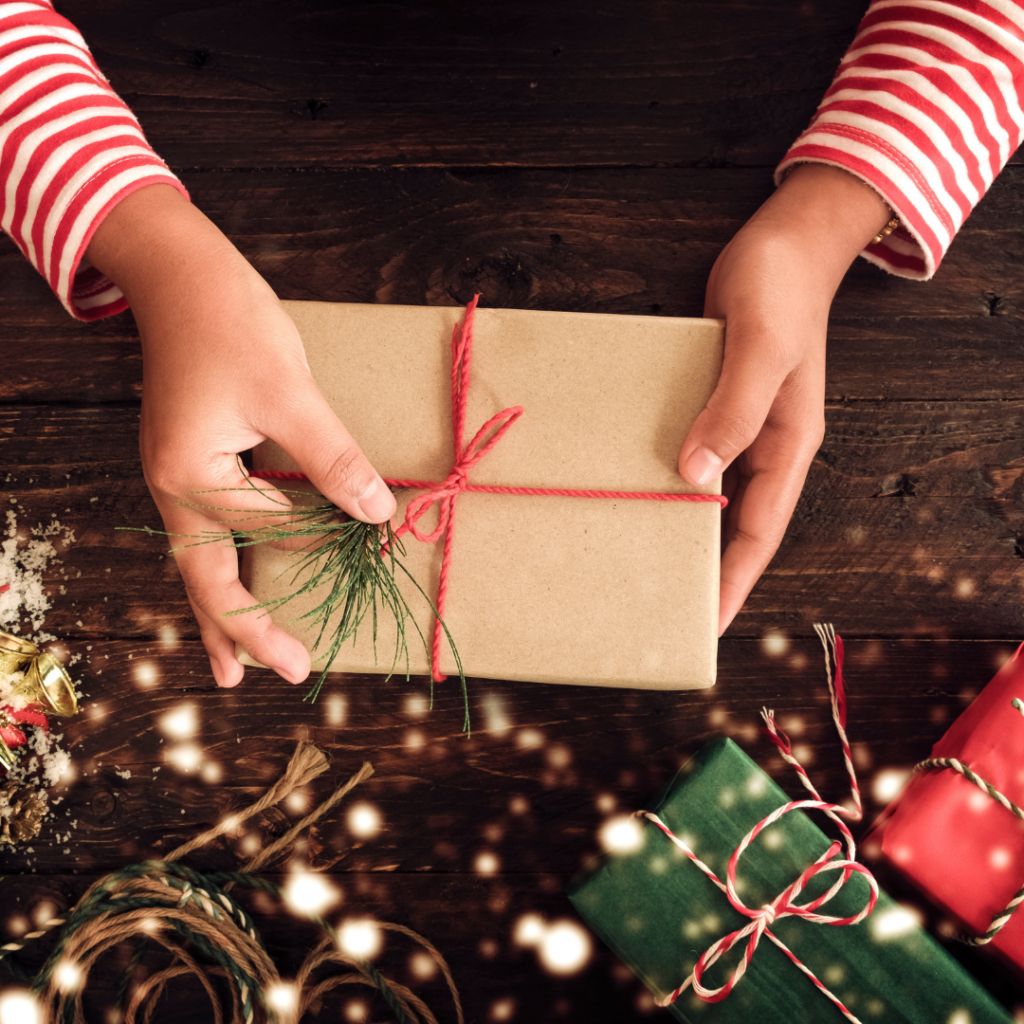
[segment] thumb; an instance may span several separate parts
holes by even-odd
[[[284,422],[270,434],[295,460],[309,479],[323,495],[352,517],[367,522],[379,523],[390,519],[396,509],[396,499],[363,453],[356,442],[312,383],[295,402],[290,403],[282,418]]]
[[[725,351],[720,379],[705,408],[693,423],[680,451],[678,466],[680,474],[690,485],[703,486],[718,477],[757,437],[770,411],[778,391],[787,374],[768,354],[770,349],[760,331],[745,331],[738,326],[731,331],[727,322]]]

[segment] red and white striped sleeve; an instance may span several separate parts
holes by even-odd
[[[924,280],[931,278],[959,228],[1021,142],[1024,123],[1024,0],[874,0],[811,123],[791,147],[775,172],[779,184],[790,166],[803,162],[822,162],[847,169],[878,191],[900,218],[901,228],[878,244],[866,246],[862,256],[898,276]]]
[[[79,32],[44,0],[0,3],[0,185],[3,189],[0,225],[45,278],[66,308],[78,319],[92,320],[123,311],[128,306],[119,288],[82,259],[93,233],[109,211],[132,191],[153,183],[166,183],[188,193],[148,144],[137,120],[100,72]]]

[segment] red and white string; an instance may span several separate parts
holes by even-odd
[[[856,860],[856,846],[851,832],[840,816],[859,821],[862,813],[857,781],[845,731],[846,703],[842,672],[843,646],[831,626],[815,627],[825,649],[833,717],[842,742],[855,806],[851,809],[823,801],[802,767],[793,756],[788,738],[775,724],[773,711],[763,710],[768,736],[780,750],[786,762],[792,764],[814,799],[787,802],[757,823],[743,838],[730,857],[724,884],[687,844],[670,830],[656,813],[641,810],[635,814],[650,821],[723,892],[735,910],[750,919],[749,923],[714,942],[699,958],[690,975],[675,990],[656,1002],[663,1007],[672,1004],[691,984],[696,996],[709,1003],[726,999],[744,975],[763,935],[773,942],[812,983],[853,1024],[861,1022],[769,928],[776,921],[786,917],[798,917],[811,923],[833,926],[854,925],[864,920],[874,909],[878,898],[878,885],[870,871]],[[736,869],[739,859],[752,841],[767,827],[794,810],[820,810],[837,823],[844,842],[836,841],[775,899],[756,909],[744,905],[736,890]],[[858,914],[841,918],[817,912],[834,897],[855,873],[864,876],[870,890],[868,901]],[[727,980],[715,989],[703,984],[704,973],[724,954],[746,939],[746,945],[741,960]],[[842,874],[822,896],[801,905],[797,899],[813,878],[831,870]],[[830,658],[836,662],[835,684],[832,677]],[[845,845],[846,856],[833,859]]]

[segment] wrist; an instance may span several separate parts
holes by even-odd
[[[96,230],[86,252],[89,262],[118,286],[135,312],[158,293],[191,288],[208,281],[215,266],[218,278],[235,266],[252,273],[251,267],[218,228],[174,188],[160,184],[145,187],[125,197],[107,216]]]
[[[836,288],[856,257],[887,224],[893,214],[883,198],[863,181],[844,169],[824,164],[809,163],[795,166],[775,193],[758,212],[757,218],[793,239],[803,250],[806,258]]]

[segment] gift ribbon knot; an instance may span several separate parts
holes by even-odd
[[[451,348],[452,417],[454,444],[454,466],[442,482],[385,478],[387,486],[425,491],[408,504],[403,524],[394,533],[399,537],[408,533],[421,542],[434,542],[444,536],[431,653],[432,679],[442,681],[447,677],[439,670],[443,633],[442,621],[445,608],[453,542],[456,502],[461,493],[471,492],[519,495],[715,503],[724,508],[729,502],[723,495],[525,487],[470,484],[467,474],[502,438],[524,411],[522,406],[509,407],[488,419],[468,444],[463,447],[472,351],[474,317],[480,295],[476,294],[466,307],[464,322],[453,329]],[[253,470],[249,476],[260,479],[307,480],[306,474],[297,471]],[[428,533],[419,528],[419,520],[436,503],[439,508],[438,525]]]
[[[878,897],[878,885],[868,868],[856,861],[856,845],[850,830],[839,815],[858,820],[861,815],[858,799],[852,809],[823,801],[806,774],[793,759],[786,737],[776,728],[772,711],[763,711],[768,734],[788,762],[797,766],[802,782],[814,798],[788,802],[767,815],[744,836],[729,858],[724,884],[706,863],[653,812],[641,810],[635,816],[649,820],[709,878],[726,896],[733,909],[751,919],[747,925],[720,938],[701,954],[689,977],[671,993],[656,1002],[661,1006],[671,1005],[691,984],[696,995],[705,1002],[720,1002],[728,996],[746,972],[763,935],[773,942],[845,1016],[852,1024],[862,1023],[769,928],[773,923],[786,917],[797,917],[814,924],[844,926],[859,924],[874,910]],[[738,861],[751,842],[767,827],[794,810],[820,810],[834,821],[842,834],[843,842],[836,841],[772,901],[755,910],[745,905],[736,891],[736,870]],[[845,750],[849,748],[845,730],[845,693],[842,683],[843,643],[829,626],[815,628],[823,644],[834,720]],[[837,895],[855,873],[864,877],[870,889],[866,905],[856,914],[842,918],[817,912]],[[738,964],[724,984],[712,989],[703,984],[703,975],[719,958],[744,940],[748,943]],[[797,900],[813,879],[824,872],[841,872],[840,877],[820,896],[802,904]],[[847,762],[853,791],[858,792],[852,760]],[[835,685],[832,674],[830,654],[836,665]],[[846,856],[837,858],[845,844]]]

